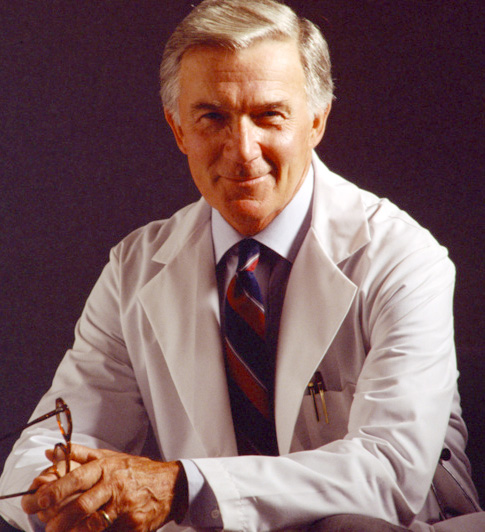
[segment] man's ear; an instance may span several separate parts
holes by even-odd
[[[329,103],[325,109],[317,112],[314,116],[310,138],[311,145],[312,149],[318,145],[322,139],[325,131],[327,121],[331,108],[331,103]]]
[[[173,116],[168,110],[164,109],[164,114],[167,121],[174,135],[177,144],[182,153],[187,154],[184,142],[184,134],[180,123],[175,120]]]

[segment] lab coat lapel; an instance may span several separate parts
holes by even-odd
[[[357,288],[341,271],[337,265],[354,253],[370,240],[366,218],[360,195],[354,186],[328,171],[319,160],[314,158],[315,182],[312,224],[293,265],[287,288],[280,327],[276,368],[275,395],[275,417],[280,454],[289,452],[295,425],[304,393],[312,376],[332,342],[351,306]]]
[[[209,207],[201,201],[193,213],[174,228],[161,250],[155,255],[154,260],[163,263],[162,270],[143,289],[140,299],[159,343],[177,391],[194,428],[204,445],[207,456],[217,456],[235,454],[236,447],[226,381],[220,333],[220,317],[211,232]]]
[[[304,392],[312,376],[335,336],[352,303],[356,288],[324,254],[313,230],[309,231],[292,269],[287,289],[284,308],[280,325],[279,347],[277,361],[275,391],[276,421],[279,449],[281,454],[289,452],[293,431]]]

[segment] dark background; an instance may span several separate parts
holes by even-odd
[[[163,118],[158,95],[158,66],[168,33],[190,9],[188,1],[71,0],[0,0],[0,434],[14,423],[26,421],[39,398],[49,386],[56,366],[73,339],[73,329],[89,291],[107,260],[109,248],[131,230],[156,218],[166,217],[198,195]],[[447,247],[457,267],[456,334],[463,408],[470,434],[469,453],[474,469],[474,477],[483,498],[485,494],[485,462],[480,451],[484,443],[484,367],[481,354],[484,319],[482,288],[483,183],[482,148],[483,127],[484,3],[480,1],[366,0],[301,0],[288,3],[323,28],[331,49],[337,96],[319,153],[331,169],[399,205],[426,227]],[[0,470],[12,443],[0,443]]]

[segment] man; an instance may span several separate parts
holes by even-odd
[[[168,219],[135,231],[113,249],[110,260],[88,300],[76,330],[76,342],[59,367],[51,389],[42,400],[33,416],[49,411],[58,395],[70,406],[74,422],[71,472],[60,478],[42,457],[58,440],[58,431],[46,424],[25,431],[7,462],[0,486],[0,493],[24,490],[34,477],[32,493],[19,500],[3,501],[2,514],[26,529],[46,523],[48,530],[155,530],[163,525],[236,530],[285,530],[310,527],[317,520],[330,531],[335,514],[353,514],[371,530],[395,530],[402,525],[426,530],[425,522],[479,509],[464,450],[467,432],[460,415],[451,310],[454,271],[445,250],[401,210],[329,172],[313,152],[323,135],[333,95],[327,47],[316,27],[274,0],[205,0],[180,24],[167,45],[162,66],[162,96],[167,119],[203,198]],[[164,462],[139,457],[149,422],[153,428]],[[60,460],[49,450],[46,456],[57,465]],[[462,496],[452,510],[451,495]],[[345,531],[355,529],[346,517]]]

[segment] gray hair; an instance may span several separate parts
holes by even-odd
[[[179,119],[178,107],[180,63],[185,52],[197,46],[213,46],[235,51],[247,48],[254,43],[266,39],[291,39],[297,42],[306,81],[306,91],[310,110],[314,113],[323,110],[332,102],[333,86],[328,46],[319,29],[307,19],[298,17],[291,8],[274,0],[204,0],[178,25],[166,44],[160,70],[162,100],[164,107],[178,123]]]

